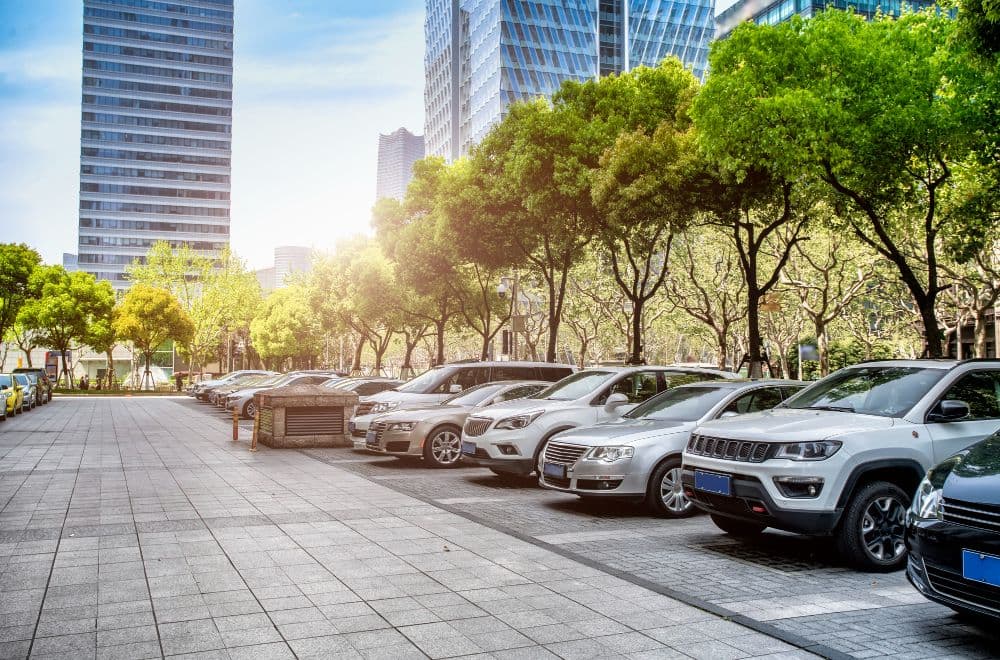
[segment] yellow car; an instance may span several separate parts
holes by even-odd
[[[6,408],[6,415],[13,416],[23,412],[24,393],[24,389],[11,374],[0,374],[0,395],[5,396]]]

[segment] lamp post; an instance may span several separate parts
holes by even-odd
[[[515,270],[512,277],[505,276],[501,278],[497,291],[501,297],[505,297],[508,291],[510,292],[512,309],[510,319],[510,325],[511,329],[510,336],[510,359],[515,362],[518,358],[518,346],[517,333],[524,330],[523,325],[523,319],[520,315],[519,304],[519,271]]]

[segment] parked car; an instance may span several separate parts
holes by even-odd
[[[24,389],[14,375],[9,373],[0,374],[0,392],[4,393],[6,397],[6,411],[8,416],[14,416],[23,412]]]
[[[474,361],[450,363],[433,367],[401,386],[361,399],[349,424],[349,429],[353,437],[365,438],[372,416],[401,408],[412,408],[438,403],[452,395],[482,383],[510,380],[535,380],[555,382],[575,372],[576,368],[572,365],[537,362],[483,362]]]
[[[239,409],[242,417],[253,418],[256,414],[256,404],[253,396],[259,392],[281,387],[295,385],[319,385],[329,380],[331,376],[330,372],[292,372],[284,375],[278,374],[246,388],[242,388],[227,395],[223,402],[223,406],[228,410]]]
[[[36,390],[28,376],[22,373],[13,373],[12,376],[22,389],[22,411],[31,411],[36,405]]]
[[[241,379],[236,379],[232,383],[221,386],[212,387],[209,393],[209,401],[218,407],[222,408],[226,408],[227,399],[234,394],[252,388],[267,386],[284,379],[288,378],[289,374],[271,372],[268,373]]]
[[[321,385],[328,388],[353,392],[359,395],[359,397],[368,397],[403,385],[406,382],[398,379],[377,377],[363,378],[348,378],[336,377],[330,379]]]
[[[270,373],[274,373],[263,370],[238,370],[215,379],[206,380],[195,383],[190,389],[189,393],[197,399],[202,401],[207,400],[206,390],[216,386],[231,382],[235,379],[240,378],[249,374],[255,374],[260,375]]]
[[[905,539],[909,552],[907,575],[910,582],[926,597],[962,613],[992,617],[1000,621],[1000,430],[989,437],[931,468],[918,488],[908,515]]]
[[[277,373],[268,371],[267,372],[251,373],[244,374],[223,383],[204,388],[201,392],[205,400],[217,406],[220,391],[228,392],[236,389],[240,389],[252,385]]]
[[[653,366],[609,367],[585,369],[563,379],[535,395],[525,399],[503,403],[469,416],[463,429],[462,440],[462,453],[471,463],[487,467],[497,474],[528,476],[536,471],[540,453],[553,436],[570,429],[616,418],[657,393],[687,382],[736,377],[732,374],[715,370]]]
[[[478,385],[448,398],[438,404],[420,408],[399,410],[377,416],[369,428],[364,442],[356,442],[355,447],[375,452],[401,456],[422,456],[427,464],[436,467],[453,467],[461,461],[461,431],[468,414],[497,403],[518,399],[535,394],[551,384],[543,381],[503,381]]]
[[[38,403],[44,404],[49,402],[52,398],[53,384],[45,369],[32,367],[20,367],[13,370],[13,373],[22,373],[35,376],[38,393],[39,391]]]
[[[772,411],[704,423],[693,435],[684,453],[682,480],[686,496],[710,513],[718,528],[735,535],[753,535],[771,527],[801,534],[831,535],[843,557],[866,570],[896,570],[905,563],[904,524],[911,497],[929,467],[995,431],[1000,421],[1000,360],[898,360],[867,363],[839,370],[808,387]]]
[[[572,493],[584,497],[623,498],[644,502],[651,512],[662,517],[685,517],[697,510],[684,494],[681,485],[681,455],[695,427],[709,420],[771,409],[806,385],[798,381],[735,381],[717,380],[678,386],[652,397],[618,419],[561,433],[547,444],[540,457],[539,482],[543,488]]]
[[[31,408],[34,408],[47,402],[47,397],[36,374],[28,372],[22,374],[28,379],[30,386]]]

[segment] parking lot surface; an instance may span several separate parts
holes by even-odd
[[[801,644],[789,643],[556,550],[574,539],[563,536],[547,547],[517,532],[507,533],[395,488],[407,473],[421,483],[427,475],[408,466],[401,470],[359,463],[352,452],[248,451],[247,436],[232,444],[226,418],[186,398],[62,398],[0,426],[0,658],[311,658],[676,658],[811,657]],[[447,491],[437,491],[438,499],[456,501]]]

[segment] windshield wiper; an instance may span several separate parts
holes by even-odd
[[[823,405],[816,405],[812,406],[807,406],[808,409],[853,413],[855,410],[853,406],[845,406]]]

